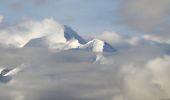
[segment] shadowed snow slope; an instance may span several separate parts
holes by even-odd
[[[82,37],[77,34],[77,32],[76,32],[70,27],[66,25],[64,25],[64,35],[66,39],[66,40],[70,40],[73,39],[73,38],[78,40],[79,42],[79,43],[83,44],[87,43],[86,42]]]

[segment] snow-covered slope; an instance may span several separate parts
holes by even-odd
[[[46,48],[60,50],[66,50],[73,49],[82,50],[94,52],[114,52],[117,50],[115,49],[107,43],[101,40],[97,39],[92,40],[85,44],[78,43],[80,42],[76,39],[74,39],[74,38],[65,42],[59,43],[50,43],[46,38],[48,37],[41,37],[43,38],[39,38],[31,40],[30,42],[25,45],[25,47],[35,47]]]
[[[114,52],[117,50],[115,49],[107,43],[101,40],[97,39],[94,39],[85,44],[80,46],[79,48],[85,50],[96,52]]]

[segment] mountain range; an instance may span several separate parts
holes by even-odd
[[[23,46],[26,47],[31,47],[46,48],[56,50],[61,50],[59,51],[66,50],[74,49],[79,50],[84,50],[94,52],[114,52],[117,50],[114,48],[108,43],[102,40],[98,39],[93,39],[89,41],[87,41],[82,37],[75,31],[70,27],[66,25],[64,25],[64,34],[62,35],[56,35],[59,33],[56,33],[52,34],[37,38],[32,39],[27,43]],[[58,42],[57,39],[61,38],[59,37],[64,38],[65,38],[66,41],[64,42]],[[56,39],[54,38],[57,37]],[[62,36],[64,37],[61,37]]]

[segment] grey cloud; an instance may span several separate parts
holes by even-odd
[[[38,100],[49,99],[56,100],[54,99],[67,100],[128,100],[126,99],[135,100],[155,100],[168,99],[169,91],[169,78],[165,76],[169,76],[169,60],[170,58],[159,46],[146,44],[144,45],[137,45],[132,48],[125,51],[119,52],[104,58],[103,64],[92,64],[93,59],[93,54],[87,52],[81,51],[70,51],[58,52],[50,51],[46,49],[38,48],[25,48],[21,49],[11,48],[1,48],[0,51],[1,55],[0,58],[0,62],[1,66],[9,67],[20,66],[24,63],[27,67],[17,74],[13,76],[11,82],[6,84],[0,83],[1,94],[10,98],[3,97],[4,99],[13,100],[14,97],[17,100]]]
[[[125,19],[124,25],[125,24],[139,31],[150,33],[150,32],[154,32],[159,28],[164,27],[162,26],[168,23],[168,19],[170,8],[170,1],[168,0],[135,0],[123,0],[120,12],[124,17]]]

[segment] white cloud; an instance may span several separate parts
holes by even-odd
[[[128,36],[118,33],[114,32],[110,32],[106,31],[107,32],[104,32],[101,34],[95,37],[98,38],[107,42],[113,46],[114,47],[120,47],[133,46],[138,45],[143,42],[144,42],[144,41],[141,36],[130,36],[126,35]]]
[[[22,20],[15,24],[10,26],[6,26],[6,28],[0,30],[0,44],[4,44],[8,46],[12,46],[11,45],[15,47],[23,47],[26,43],[32,39],[37,38],[39,38],[45,36],[50,36],[47,39],[47,40],[49,43],[64,42],[66,41],[64,37],[64,31],[63,26],[54,20],[55,19],[49,18],[51,19],[45,19],[41,21],[36,21],[25,19],[27,20]]]
[[[123,41],[124,41],[122,36],[119,34],[114,32],[110,32],[106,31],[105,33],[104,31],[101,35],[97,36],[99,38],[106,41],[111,44],[114,44],[119,43]]]

